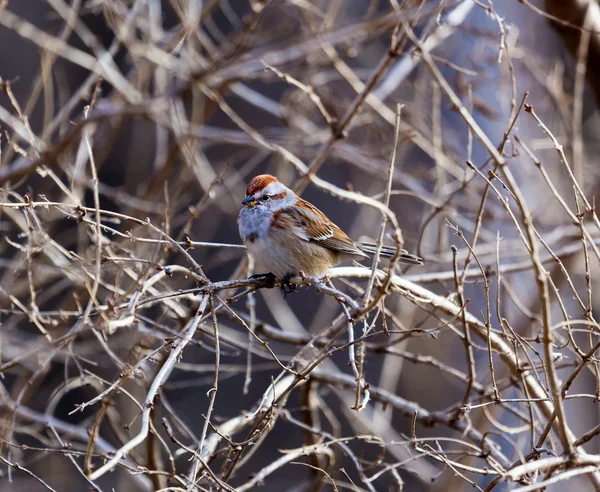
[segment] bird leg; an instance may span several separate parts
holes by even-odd
[[[255,274],[249,277],[249,279],[256,280],[261,280],[265,281],[265,288],[273,288],[275,287],[276,279],[275,275],[271,273],[263,273],[261,274]]]
[[[281,288],[283,292],[284,296],[283,295],[284,300],[288,294],[292,293],[296,293],[297,289],[297,285],[295,284],[289,283],[291,279],[297,275],[293,273],[288,273],[281,281]]]

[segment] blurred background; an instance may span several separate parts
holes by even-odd
[[[600,483],[593,470],[598,449],[598,328],[594,313],[599,261],[600,222],[596,216],[600,29],[600,9],[595,0],[362,0],[10,0],[0,5],[0,408],[0,490],[387,490],[510,490],[549,480],[550,490],[598,490]],[[377,240],[382,229],[382,210],[365,203],[365,196],[389,205],[401,229],[406,249],[425,258],[425,266],[394,269],[411,287],[384,292],[379,281],[372,292],[379,302],[351,320],[358,343],[348,346],[348,314],[336,299],[307,286],[284,298],[280,290],[225,284],[209,296],[189,290],[210,283],[245,278],[254,273],[238,235],[236,221],[247,182],[259,173],[271,173],[322,210],[352,238]],[[332,273],[334,287],[361,304],[369,277],[350,278]],[[93,475],[145,427],[143,414],[149,417],[142,441],[108,471]],[[508,480],[508,469],[554,456],[565,460]],[[553,378],[564,398],[562,415],[550,427]],[[169,360],[190,329],[199,306],[205,315],[179,357]],[[383,243],[395,244],[389,220],[383,228]],[[310,369],[300,381],[289,371]]]

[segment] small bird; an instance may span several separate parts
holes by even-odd
[[[289,283],[289,279],[301,272],[309,276],[322,277],[332,267],[344,260],[366,258],[375,253],[377,246],[374,244],[362,243],[357,244],[352,240],[322,212],[309,202],[301,198],[271,175],[265,174],[254,177],[247,186],[246,193],[238,219],[239,232],[250,253],[256,259],[258,267],[264,268],[282,282],[282,287]],[[422,265],[422,259],[403,250],[397,259],[401,262]],[[382,247],[381,257],[392,258],[396,253],[396,248]]]

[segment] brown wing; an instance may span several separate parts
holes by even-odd
[[[290,207],[281,211],[281,215],[284,215],[294,223],[294,227],[296,234],[304,240],[316,242],[325,247],[334,251],[360,256],[366,256],[346,234],[337,226],[328,219],[321,211],[305,200],[299,199],[302,206],[298,207]]]

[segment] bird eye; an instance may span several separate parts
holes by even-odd
[[[270,199],[270,196],[268,195],[263,195],[261,198],[261,200],[266,201]]]

